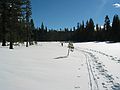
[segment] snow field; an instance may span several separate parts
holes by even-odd
[[[119,70],[120,66],[119,59],[120,61],[120,55],[119,57],[120,50],[119,48],[120,44],[118,43],[113,44],[99,43],[90,42],[88,43],[74,43],[75,48],[74,52],[70,52],[70,54],[67,58],[67,52],[68,48],[67,47],[68,43],[64,43],[64,44],[63,48],[59,42],[41,42],[36,46],[31,46],[27,48],[23,46],[17,47],[16,46],[14,50],[9,50],[8,47],[0,47],[0,90],[120,90],[120,74]]]
[[[63,57],[67,55],[67,48],[65,47],[61,47],[60,43],[41,43],[37,46],[32,46],[28,48],[22,47],[15,47],[15,49],[14,50],[10,50],[6,48],[0,48],[0,90],[44,90],[73,90],[80,87],[82,90],[82,88],[87,90],[88,88],[88,83],[86,83],[86,79],[88,81],[86,68],[82,68],[83,66],[81,65],[85,64],[84,56],[77,52],[73,52],[68,58],[64,58],[56,59],[58,57]],[[79,58],[81,55],[81,59]],[[80,72],[82,73],[84,74],[80,74]],[[82,62],[79,61],[82,60]]]

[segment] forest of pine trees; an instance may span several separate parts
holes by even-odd
[[[102,28],[101,26],[97,24],[95,25],[93,20],[91,17],[90,19],[86,21],[86,24],[83,20],[80,24],[80,22],[77,23],[77,26],[70,29],[66,28],[62,30],[63,29],[57,30],[52,30],[54,29],[48,30],[45,28],[44,29],[44,24],[42,23],[40,28],[36,29],[34,32],[35,37],[34,35],[35,40],[40,41],[66,41],[81,42],[98,41],[103,41],[116,42],[120,42],[120,20],[118,15],[114,15],[113,20],[111,23],[108,15],[106,15],[104,19],[104,23]]]
[[[6,42],[10,42],[9,46],[11,46],[8,48],[13,49],[13,46],[14,42],[25,42],[26,40],[27,44],[26,42],[26,47],[28,47],[28,42],[31,42],[32,40],[32,31],[33,27],[32,22],[33,24],[31,17],[32,12],[31,9],[31,4],[30,0],[1,0],[0,3],[0,41],[2,42],[2,46],[6,46]]]
[[[31,16],[32,14],[31,5],[31,1],[29,0],[0,0],[0,41],[2,44],[2,46],[6,46],[8,41],[9,43],[9,48],[12,49],[15,42],[23,43],[26,42],[26,47],[33,44],[33,40],[36,44],[38,40],[39,41],[66,41],[81,42],[98,41],[102,41],[119,42],[120,40],[120,19],[118,15],[114,15],[112,23],[110,20],[108,15],[105,16],[104,21],[103,27],[97,24],[95,26],[93,19],[91,18],[85,22],[83,20],[81,23],[79,22],[76,24],[78,25],[70,29],[66,28],[62,30],[62,29],[59,30],[49,29],[45,26],[43,22],[39,28],[35,28],[34,23],[34,21]]]

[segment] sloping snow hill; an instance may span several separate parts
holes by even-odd
[[[75,47],[74,52],[70,52],[70,54],[67,58],[67,54],[68,48],[67,49],[67,44],[66,42],[62,48],[61,44],[58,42],[41,42],[36,46],[31,46],[27,48],[25,47],[19,46],[21,47],[15,47],[15,49],[14,50],[10,50],[6,47],[0,47],[0,90],[120,90],[120,74],[119,70],[120,66],[120,44],[118,43],[114,44],[98,43],[89,42],[91,43],[75,43],[74,46]]]

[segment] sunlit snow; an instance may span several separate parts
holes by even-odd
[[[68,43],[64,43],[63,48],[60,43],[61,42],[39,42],[38,45],[31,46],[27,48],[24,46],[15,46],[13,50],[9,50],[8,47],[4,47],[0,46],[0,90],[120,90],[120,43],[111,43],[113,44],[103,42],[97,43],[98,42],[80,43],[74,43],[74,51],[69,53],[71,54],[67,58],[68,49],[67,47]]]

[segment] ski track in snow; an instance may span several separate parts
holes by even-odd
[[[75,48],[77,50],[81,52],[85,55],[86,59],[86,62],[88,70],[90,83],[90,87],[91,89],[89,90],[120,90],[120,83],[116,81],[118,80],[115,79],[119,79],[117,76],[117,78],[108,72],[107,68],[106,67],[100,60],[101,59],[98,55],[97,57],[95,53],[102,55],[102,57],[107,57],[108,60],[113,60],[118,63],[119,63],[120,59],[118,59],[118,58],[104,53],[100,51],[89,49]]]

